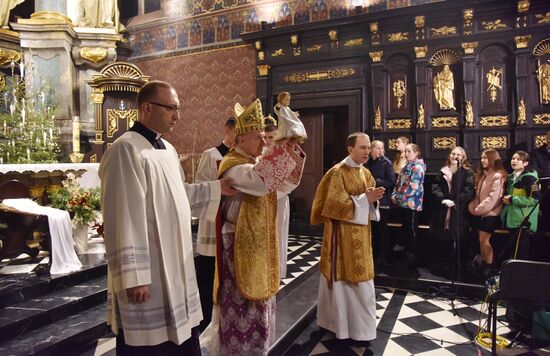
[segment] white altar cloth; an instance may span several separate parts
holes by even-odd
[[[73,245],[72,230],[70,217],[68,212],[63,210],[38,205],[37,203],[30,199],[5,199],[1,202],[8,206],[24,212],[48,216],[48,221],[51,243],[51,261],[50,274],[58,274],[69,273],[81,269],[82,265],[76,254]]]
[[[81,186],[86,189],[100,187],[100,180],[98,175],[99,163],[51,163],[47,164],[0,164],[0,174],[17,173],[38,173],[45,172],[50,173],[60,171],[65,173],[72,172],[77,173],[78,181]]]

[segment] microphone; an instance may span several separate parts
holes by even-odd
[[[456,158],[457,166],[460,167],[461,161],[460,163],[460,158],[456,157],[458,158]]]

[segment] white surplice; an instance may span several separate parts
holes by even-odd
[[[376,339],[376,310],[375,289],[373,280],[357,283],[348,283],[344,281],[337,281],[333,278],[332,286],[329,285],[325,277],[321,275],[319,286],[317,306],[317,325],[335,333],[338,339],[345,339],[349,338],[359,341],[367,341]],[[378,209],[369,201],[364,193],[358,196],[351,196],[354,203],[354,218],[348,222],[367,226],[370,220],[374,220]],[[348,156],[342,163],[352,167],[360,167]],[[332,260],[336,264],[335,250]]]
[[[123,328],[126,344],[133,346],[155,345],[169,340],[179,345],[190,337],[192,328],[198,325],[202,318],[194,267],[191,231],[191,215],[208,218],[214,220],[219,204],[221,192],[219,182],[186,185],[177,152],[167,141],[163,140],[167,149],[155,149],[140,133],[128,131],[119,138],[106,151],[102,159],[99,172],[102,188],[102,206],[104,218],[104,233],[108,264],[108,322],[115,333]],[[125,289],[141,285],[149,285],[151,298],[142,304],[129,304]]]
[[[279,248],[280,270],[280,275],[281,279],[286,278],[287,264],[288,236],[289,232],[290,208],[288,193],[280,191],[277,191],[277,212],[278,226]]]
[[[217,176],[218,164],[223,158],[216,146],[207,150],[205,150],[201,156],[194,178],[196,183],[207,182],[217,180]],[[214,257],[216,253],[216,228],[215,223],[206,219],[199,219],[196,249],[197,253],[203,256],[209,256]]]

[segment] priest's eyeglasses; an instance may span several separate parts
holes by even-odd
[[[156,105],[172,111],[175,111],[178,115],[180,112],[180,107],[163,104],[155,102],[149,101],[150,104]]]

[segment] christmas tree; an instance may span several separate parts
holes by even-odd
[[[0,78],[0,165],[4,163],[53,163],[57,161],[60,152],[59,145],[60,130],[54,126],[54,114],[55,109],[42,88],[36,91],[27,90],[24,79],[24,66],[20,64],[20,76],[14,75],[15,64],[12,60],[12,76]],[[1,88],[2,81],[5,88]],[[48,95],[50,99],[54,95]]]

